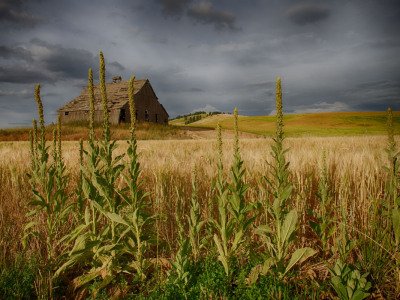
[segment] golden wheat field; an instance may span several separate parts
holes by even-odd
[[[386,164],[387,157],[385,152],[386,136],[322,137],[290,138],[286,139],[286,146],[289,150],[288,159],[294,182],[300,191],[305,184],[312,185],[314,177],[318,176],[321,165],[322,153],[326,151],[327,161],[335,188],[342,193],[337,201],[347,201],[353,210],[352,217],[358,216],[362,224],[368,221],[367,212],[372,200],[382,195],[385,175],[383,168]],[[191,173],[195,167],[200,175],[200,183],[203,189],[211,189],[211,180],[215,177],[217,158],[215,140],[209,139],[199,140],[159,140],[138,141],[139,160],[145,188],[149,190],[154,198],[159,197],[165,180],[169,180],[189,193]],[[0,229],[2,233],[9,233],[0,235],[2,248],[6,250],[8,246],[18,247],[20,235],[18,227],[22,226],[27,202],[30,196],[30,189],[26,174],[30,171],[29,142],[2,142],[0,146],[1,189],[0,194]],[[246,180],[254,185],[260,185],[260,175],[266,175],[269,167],[266,162],[271,160],[270,149],[271,139],[266,138],[240,139],[242,155],[246,169]],[[77,176],[79,168],[79,142],[63,142],[63,156],[71,176]],[[226,139],[223,144],[224,154],[224,165],[229,167],[233,158],[233,139]],[[168,198],[168,209],[174,210],[173,205],[174,191],[170,191],[170,195],[161,195]],[[127,145],[126,141],[119,141],[117,155],[126,151]],[[307,194],[303,199],[299,199],[299,205],[307,205]],[[2,251],[4,258],[13,253]],[[344,184],[352,189],[344,189]]]
[[[386,174],[383,168],[387,164],[386,143],[387,138],[383,136],[359,136],[355,137],[323,137],[289,138],[285,140],[285,147],[289,149],[287,158],[296,196],[293,204],[301,214],[297,243],[314,247],[318,247],[308,224],[308,210],[317,209],[316,193],[321,166],[322,156],[325,152],[329,175],[334,197],[333,212],[337,224],[345,223],[350,239],[358,240],[371,232],[371,213],[384,192]],[[177,248],[176,214],[178,199],[189,199],[192,190],[191,181],[192,172],[195,168],[198,175],[198,193],[202,216],[207,217],[211,214],[210,207],[213,196],[212,183],[216,177],[217,154],[215,139],[203,139],[199,140],[159,140],[138,141],[138,149],[141,172],[142,187],[149,192],[153,211],[162,216],[157,222],[159,238],[166,243],[159,255],[167,259],[172,258]],[[27,202],[32,197],[27,175],[30,165],[28,142],[2,142],[0,146],[0,242],[1,264],[5,265],[22,253],[21,240],[28,209]],[[245,168],[244,180],[250,187],[245,199],[250,202],[262,201],[265,196],[265,184],[261,177],[268,174],[270,167],[267,163],[271,161],[270,145],[273,141],[269,138],[241,138],[240,143],[241,153]],[[78,181],[79,165],[79,142],[62,142],[63,154],[69,175]],[[382,288],[398,289],[399,279],[392,269],[379,267],[374,275],[382,278],[374,278]],[[326,265],[317,261],[311,262],[303,266],[304,276],[326,278],[328,274]],[[223,141],[223,159],[224,171],[227,175],[233,159],[233,140],[229,134]],[[351,260],[368,265],[371,258],[366,258],[359,244],[353,252]],[[119,141],[116,155],[125,152],[127,148],[127,141]],[[28,245],[28,251],[39,251],[37,243]],[[75,186],[70,186],[71,197],[73,197]],[[379,246],[372,243],[372,248],[382,250]],[[188,210],[188,201],[182,204]],[[255,226],[263,220],[256,219]],[[335,243],[333,237],[328,243]],[[253,239],[258,239],[252,232]]]

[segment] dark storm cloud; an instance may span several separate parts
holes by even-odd
[[[39,18],[24,10],[24,2],[28,1],[16,0],[0,0],[0,23],[12,23],[17,25],[26,27],[35,25],[39,22]]]
[[[0,58],[11,59],[20,59],[28,61],[32,61],[32,54],[27,50],[21,47],[14,47],[0,46]]]
[[[27,45],[28,49],[17,46],[16,47],[0,46],[0,58],[5,58],[9,62],[12,60],[18,60],[13,63],[2,66],[0,64],[0,82],[15,83],[27,83],[42,82],[53,83],[60,80],[75,79],[87,79],[88,68],[92,68],[96,73],[98,69],[98,56],[94,56],[91,52],[83,49],[73,48],[66,48],[56,44],[51,44],[40,39],[34,38]],[[126,69],[120,63],[113,61],[108,64],[108,75],[112,76]]]
[[[357,111],[386,111],[389,107],[393,110],[395,111],[399,111],[400,109],[400,101],[388,101],[384,102],[368,101],[369,102],[356,103],[354,106],[354,110]]]
[[[212,24],[217,29],[225,29],[236,30],[238,29],[235,24],[236,18],[232,13],[220,10],[215,9],[212,3],[207,1],[203,1],[193,4],[188,10],[187,15],[196,21],[205,24]]]
[[[400,82],[395,82],[387,80],[378,80],[380,81],[366,82],[360,83],[356,85],[356,90],[375,90],[380,89],[378,90],[387,89],[393,89],[400,90]]]
[[[0,67],[0,83],[4,82],[5,83],[33,83],[44,82],[53,83],[55,80],[55,78],[51,76],[45,74],[43,71],[39,70],[25,69],[27,68],[17,65],[16,66],[6,67]]]
[[[69,48],[65,48],[60,45],[54,45],[39,39],[30,40],[32,45],[40,46],[43,50],[43,55],[40,55],[39,62],[48,70],[56,73],[63,78],[86,78],[88,69],[93,66],[96,65],[95,58],[91,52],[83,49]]]
[[[161,5],[162,9],[162,11],[165,15],[177,17],[181,17],[188,4],[189,4],[191,0],[157,0],[157,2]]]
[[[330,10],[326,7],[322,5],[318,4],[303,3],[301,4],[296,4],[290,7],[286,12],[289,19],[294,23],[298,25],[305,25],[319,22],[328,18],[330,14]]]
[[[378,102],[385,103],[400,102],[400,81],[378,80],[379,81],[364,82],[357,84],[352,88],[351,88],[344,92],[348,96],[361,98],[365,98],[366,95],[371,99]]]

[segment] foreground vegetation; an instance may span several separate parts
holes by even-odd
[[[40,97],[40,87],[35,88],[40,122],[34,122],[30,143],[0,143],[0,153],[8,159],[0,162],[0,206],[1,210],[0,229],[1,263],[0,296],[4,298],[119,298],[190,299],[201,298],[258,299],[319,298],[363,299],[371,297],[397,298],[400,294],[399,245],[400,241],[399,174],[392,112],[388,111],[388,137],[316,138],[285,139],[283,130],[282,95],[278,79],[276,129],[274,139],[238,140],[238,111],[234,112],[234,139],[227,141],[218,126],[216,147],[210,147],[213,141],[136,141],[135,121],[131,124],[129,142],[112,142],[107,110],[104,114],[103,135],[100,140],[96,139],[91,116],[88,142],[61,143],[61,124],[54,130],[52,143],[46,142],[43,109]],[[103,88],[103,105],[106,105],[104,62],[100,53],[100,82]],[[134,111],[133,84],[130,84],[130,108]],[[90,91],[94,83],[90,70],[88,87]],[[31,161],[18,154],[30,153]]]

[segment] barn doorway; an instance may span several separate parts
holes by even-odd
[[[123,108],[120,110],[119,123],[125,123],[126,121],[126,112],[124,108]]]
[[[159,115],[155,114],[155,122],[158,123],[158,116]]]
[[[145,121],[147,121],[148,123],[149,119],[149,114],[147,110],[145,110]]]

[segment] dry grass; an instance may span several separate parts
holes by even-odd
[[[137,138],[141,140],[157,140],[180,139],[188,139],[201,137],[209,135],[212,129],[192,127],[188,128],[150,123],[139,123],[137,129]],[[78,141],[81,139],[87,139],[89,130],[87,124],[83,123],[77,123],[73,124],[67,124],[63,126],[63,132],[62,139],[68,141]],[[28,141],[30,128],[11,128],[9,129],[0,129],[0,141]],[[125,140],[129,139],[129,124],[123,124],[111,126],[112,134],[112,138],[118,140]],[[46,126],[46,139],[51,141],[53,129],[57,126],[53,125]],[[96,126],[95,131],[96,138],[102,138],[102,131],[101,126]]]
[[[335,199],[337,207],[348,207],[348,226],[368,232],[369,209],[375,199],[379,198],[383,192],[385,174],[382,168],[386,163],[386,155],[384,149],[387,137],[381,136],[371,137],[330,137],[288,138],[285,145],[290,148],[288,158],[298,197],[296,205],[302,211],[315,205],[315,194],[322,150],[326,151],[328,164],[333,184]],[[150,192],[155,204],[154,209],[166,218],[161,227],[161,235],[174,250],[176,233],[175,222],[176,186],[181,195],[188,198],[191,192],[190,173],[195,166],[199,173],[199,193],[204,215],[207,211],[207,204],[212,193],[211,183],[216,171],[215,140],[196,140],[138,141],[144,188]],[[30,190],[26,174],[29,168],[29,146],[27,142],[1,142],[0,147],[0,180],[1,184],[0,195],[0,244],[1,262],[5,262],[16,255],[21,249],[20,242],[22,229],[27,211],[27,203],[30,198]],[[248,196],[249,202],[262,197],[260,175],[266,174],[268,167],[265,161],[271,159],[269,151],[270,139],[242,139],[240,143],[244,162],[247,170],[246,179],[253,188]],[[79,156],[78,142],[63,142],[64,157],[72,177],[77,176]],[[224,140],[224,165],[230,166],[232,158],[232,139]],[[118,152],[126,151],[126,142],[120,141]]]

